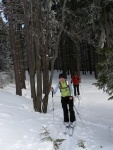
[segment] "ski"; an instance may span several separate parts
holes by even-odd
[[[74,127],[69,126],[67,127],[65,126],[64,134],[66,135],[69,134],[67,135],[72,136],[74,131]]]
[[[74,129],[76,125],[76,121],[68,123],[66,123],[64,125],[64,131],[63,129],[64,133],[65,134],[69,134],[67,135],[72,136],[74,131]]]
[[[79,98],[78,96],[78,100],[81,100],[80,96]]]
[[[65,126],[64,133],[64,134],[68,134],[69,132],[70,126]]]
[[[75,101],[80,101],[81,99],[81,97],[79,96],[77,96],[75,97],[74,98]]]
[[[73,136],[74,128],[75,127],[70,127],[69,134],[68,132],[69,136]]]
[[[80,95],[78,95],[75,97],[79,100],[81,100],[81,99]]]

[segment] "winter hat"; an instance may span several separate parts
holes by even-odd
[[[75,75],[77,75],[77,72],[75,70]]]
[[[74,73],[77,74],[76,70]]]
[[[60,75],[59,73],[59,80],[61,78],[65,78],[65,76],[62,72]]]

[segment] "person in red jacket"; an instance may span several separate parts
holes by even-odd
[[[79,88],[80,78],[75,71],[75,73],[72,77],[71,82],[72,84],[73,82],[74,94],[76,97],[78,95],[79,97],[80,93]]]

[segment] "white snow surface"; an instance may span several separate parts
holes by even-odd
[[[27,89],[22,90],[24,96],[19,96],[15,95],[15,85],[11,84],[4,88],[5,89],[0,89],[0,150],[54,150],[53,142],[45,140],[46,141],[40,140],[44,137],[40,134],[44,132],[44,128],[46,128],[50,134],[51,138],[55,141],[57,139],[65,139],[60,146],[59,150],[83,150],[81,149],[88,150],[113,150],[113,101],[108,101],[108,95],[101,90],[98,90],[92,83],[96,82],[94,75],[81,75],[80,91],[81,95],[80,101],[76,97],[74,104],[76,108],[75,110],[76,118],[76,126],[74,131],[73,136],[65,135],[63,133],[63,127],[64,129],[63,120],[63,112],[61,107],[60,96],[60,92],[59,90],[53,98],[51,92],[49,96],[48,109],[47,114],[40,113],[34,112],[33,107],[32,100],[30,97],[30,86],[28,77],[26,83]],[[52,86],[55,87],[55,85],[58,81],[58,74],[61,72],[55,72]],[[81,141],[83,145],[77,144]],[[68,76],[69,81],[71,76]],[[52,109],[54,105],[54,110]],[[76,111],[77,108],[77,113]]]

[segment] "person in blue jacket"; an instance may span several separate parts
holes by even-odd
[[[59,77],[59,82],[56,86],[54,90],[52,86],[51,91],[53,91],[53,94],[56,94],[57,90],[60,89],[61,95],[61,102],[63,110],[64,120],[64,124],[67,126],[71,126],[69,125],[74,126],[75,126],[76,116],[75,118],[75,113],[73,107],[74,106],[73,101],[73,94],[72,85],[70,82],[69,84],[67,80],[66,82],[65,76],[64,74],[60,74]]]

